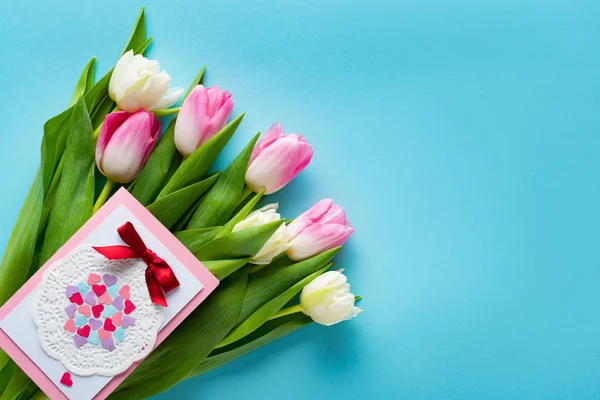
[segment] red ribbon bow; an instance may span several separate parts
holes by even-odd
[[[92,247],[99,253],[112,260],[132,258],[141,258],[148,266],[145,272],[146,283],[152,302],[167,308],[167,303],[165,295],[180,285],[173,271],[166,261],[156,255],[152,250],[148,249],[131,222],[127,222],[118,228],[118,232],[123,241],[130,247],[118,245],[101,247]]]

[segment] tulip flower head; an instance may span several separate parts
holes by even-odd
[[[217,133],[225,126],[233,108],[233,101],[231,95],[228,91],[223,91],[218,87],[214,87],[206,88],[202,85],[197,85],[190,93],[183,103],[176,121],[174,137],[175,143],[177,148],[181,154],[187,157],[198,148]]]
[[[152,113],[140,110],[133,114],[123,111],[108,114],[105,119],[98,138],[96,150],[96,162],[99,169],[109,180],[120,183],[128,183],[135,179],[145,164],[159,136],[160,130],[160,122]]]
[[[253,191],[258,192],[265,189],[265,194],[272,194],[285,186],[308,165],[313,155],[313,148],[304,137],[298,134],[285,134],[282,123],[275,123],[259,141],[253,151],[246,175],[246,183]]]
[[[123,55],[116,64],[109,83],[109,97],[116,102],[119,109],[133,113],[141,108],[149,111],[168,108],[176,102],[183,93],[183,89],[169,89],[171,77],[164,71],[161,72],[158,61],[150,60],[139,54],[135,55],[131,49]]]
[[[269,264],[277,256],[285,252],[288,247],[286,231],[287,231],[286,224],[282,222],[281,226],[277,230],[260,250],[250,261],[252,264],[264,265]],[[278,204],[274,203],[265,206],[249,214],[245,219],[234,226],[233,232],[253,227],[261,226],[281,219],[280,213],[277,213]]]
[[[355,297],[350,291],[350,286],[347,282],[347,278],[339,271],[329,271],[317,277],[303,289],[300,298],[300,307],[302,311],[316,322],[323,325],[329,326],[356,317],[362,310],[355,306]]]
[[[295,219],[287,226],[287,233],[290,247],[288,248],[287,253],[290,259],[297,261],[306,259],[322,252],[342,245],[352,235],[354,231],[346,217],[344,210],[340,206],[333,204],[332,199],[325,199],[320,201]]]

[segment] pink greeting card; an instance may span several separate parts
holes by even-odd
[[[35,382],[51,399],[101,400],[106,398],[137,366],[157,346],[217,287],[218,281],[159,221],[125,190],[121,188],[0,310],[0,346]]]

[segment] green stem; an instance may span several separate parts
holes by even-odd
[[[109,197],[115,183],[109,179],[107,179],[106,183],[102,191],[93,208],[93,213],[95,213],[102,207]]]
[[[152,112],[156,117],[160,117],[167,116],[173,114],[175,114],[179,112],[181,107],[173,107],[175,108],[164,109],[160,109],[152,111]]]
[[[297,312],[302,312],[302,308],[301,305],[296,305],[294,306],[288,307],[281,310],[272,316],[269,320],[271,320],[285,316],[292,314],[299,313]]]

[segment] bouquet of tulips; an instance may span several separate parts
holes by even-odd
[[[211,166],[242,121],[244,113],[229,121],[233,106],[232,94],[217,87],[203,87],[203,67],[184,95],[184,89],[170,89],[170,75],[160,70],[158,62],[143,56],[152,39],[147,39],[143,8],[120,59],[109,73],[94,83],[94,58],[84,68],[68,108],[45,123],[41,153],[41,164],[21,211],[0,267],[0,305],[4,304],[32,274],[60,248],[120,186],[124,186],[190,250],[221,282],[217,290],[176,329],[121,385],[110,397],[116,399],[146,398],[166,390],[182,380],[204,373],[312,322],[329,325],[354,317],[361,311],[342,271],[329,271],[333,258],[353,232],[342,208],[328,199],[322,200],[289,223],[277,213],[277,204],[258,205],[265,197],[281,189],[308,165],[313,154],[313,147],[300,134],[285,134],[282,124],[276,123],[259,139],[258,133],[225,170],[211,173]],[[0,351],[0,400],[47,398],[5,354]],[[161,138],[161,118],[172,114],[172,119]],[[106,178],[104,189],[97,195],[96,184]],[[181,99],[182,107],[171,107]]]

